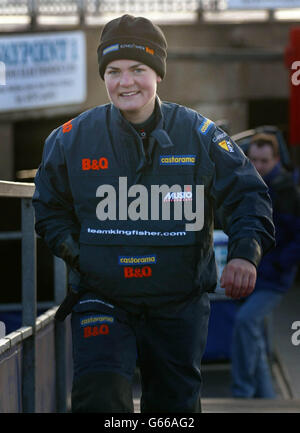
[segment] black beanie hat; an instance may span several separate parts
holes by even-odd
[[[155,70],[159,76],[163,79],[166,71],[167,43],[164,35],[159,27],[146,18],[142,17],[136,17],[126,14],[107,23],[103,29],[100,40],[100,44],[97,51],[98,55],[99,71],[101,78],[104,79],[104,74],[107,64],[115,60],[120,59],[138,60]]]

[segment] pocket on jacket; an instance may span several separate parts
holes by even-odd
[[[195,233],[185,231],[182,221],[159,221],[155,225],[150,221],[136,222],[130,221],[118,221],[86,222],[82,227],[80,238],[80,268],[90,281],[93,286],[98,285],[103,289],[108,291],[110,295],[139,296],[182,292],[194,288],[194,281],[197,258],[197,248],[195,244]]]

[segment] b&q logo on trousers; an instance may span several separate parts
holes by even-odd
[[[145,266],[143,267],[124,267],[124,277],[127,278],[136,278],[151,277],[152,275],[152,270],[150,266]]]
[[[103,324],[99,326],[88,326],[83,329],[84,333],[84,338],[88,338],[100,335],[108,335],[109,333],[109,327],[107,324]]]

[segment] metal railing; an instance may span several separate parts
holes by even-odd
[[[22,412],[32,413],[36,411],[36,393],[37,389],[36,376],[36,361],[37,349],[36,344],[38,335],[50,322],[54,323],[54,316],[58,306],[53,307],[37,318],[36,247],[36,237],[34,225],[34,213],[32,203],[32,197],[34,189],[34,183],[24,183],[0,181],[0,197],[21,198],[21,231],[20,236],[14,232],[12,239],[21,238],[22,270],[22,327],[0,339],[0,359],[17,345],[21,345],[22,358],[21,399]],[[54,329],[55,350],[56,412],[65,412],[67,407],[66,364],[66,323],[55,322]],[[66,294],[66,272],[64,262],[58,258],[54,258],[54,304],[59,305]],[[2,233],[1,240],[10,239],[9,233]],[[2,388],[0,393],[5,394]]]
[[[182,19],[182,15],[187,15],[189,20],[207,21],[214,20],[222,22],[222,12],[229,12],[228,21],[233,19],[232,12],[239,12],[235,19],[240,20],[256,19],[273,21],[279,19],[275,12],[277,7],[259,11],[254,9],[241,11],[240,9],[235,10],[228,4],[228,0],[1,0],[0,5],[0,19],[5,23],[5,19],[9,20],[14,17],[18,20],[21,17],[25,19],[26,25],[29,25],[33,30],[36,26],[45,24],[45,19],[49,25],[49,19],[54,24],[59,24],[88,25],[98,20],[105,22],[106,17],[116,16],[126,13],[137,15],[153,14],[158,20]],[[257,19],[250,12],[267,12],[267,14],[260,14]],[[294,20],[291,15],[289,19]],[[44,24],[40,19],[44,19]]]
[[[33,14],[40,15],[68,15],[84,13],[85,14],[116,14],[125,12],[132,13],[141,13],[158,12],[162,13],[179,12],[195,12],[199,10],[213,10],[224,9],[226,6],[226,0],[2,0],[0,4],[0,15],[29,15]]]
[[[0,15],[62,15],[75,15],[79,14],[94,15],[116,14],[123,13],[150,13],[155,12],[162,13],[207,11],[234,10],[228,4],[228,0],[1,0],[0,5]],[[274,7],[268,9],[276,10],[276,3],[274,3]],[[253,9],[250,3],[249,4],[249,9]]]

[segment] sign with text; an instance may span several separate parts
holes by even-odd
[[[46,33],[0,37],[0,60],[2,75],[0,86],[0,112],[58,106],[85,102],[86,96],[86,46],[84,33],[79,31],[72,32]]]
[[[288,8],[300,8],[300,0],[227,0],[228,9],[267,9]]]

